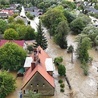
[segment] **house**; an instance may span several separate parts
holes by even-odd
[[[17,44],[22,47],[24,47],[24,40],[0,40],[0,47],[4,45],[5,43],[9,42],[13,42]]]
[[[3,13],[5,13],[9,16],[13,15],[14,14],[13,10],[11,10],[5,9],[0,11]]]
[[[8,18],[8,14],[3,12],[0,12],[0,18],[5,18],[3,19]]]
[[[25,64],[24,65],[26,72],[23,78],[23,85],[21,89],[23,93],[24,97],[28,92],[30,89],[32,92],[39,93],[42,95],[54,95],[55,87],[53,75],[53,72],[54,68],[52,58],[50,58],[46,52],[39,46],[37,49],[35,49],[31,56],[26,58]]]

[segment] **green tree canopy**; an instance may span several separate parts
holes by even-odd
[[[8,40],[12,40],[15,39],[15,40],[19,38],[19,35],[18,34],[14,29],[10,28],[11,29],[7,29],[4,33],[4,38]]]
[[[7,27],[7,22],[5,20],[1,19],[0,20],[0,33],[2,33],[3,34]]]
[[[9,17],[8,18],[8,23],[10,23],[14,22],[14,18],[15,17],[11,16]]]
[[[94,26],[88,26],[86,27],[85,27],[81,33],[84,34],[85,34],[91,39],[93,47],[94,45],[95,47],[96,43],[95,41],[97,41],[95,39],[98,34],[98,28],[97,28]]]
[[[70,23],[70,27],[73,32],[73,34],[80,34],[81,32],[84,28],[84,26],[85,28],[90,21],[90,18],[86,16],[81,16],[83,17],[79,17],[75,19]]]
[[[40,21],[39,24],[37,28],[37,33],[36,38],[37,46],[40,46],[44,49],[46,49],[48,45],[47,42],[47,40],[42,29],[42,26]]]
[[[81,63],[86,62],[87,63],[89,59],[88,49],[92,48],[91,47],[91,39],[90,38],[86,36],[81,34],[80,36],[79,34],[78,40],[76,41],[78,41],[77,54],[81,62]]]
[[[70,23],[76,18],[75,15],[74,15],[70,12],[68,10],[64,10],[64,15],[67,19],[68,23]]]
[[[27,31],[25,35],[24,34],[24,39],[27,40],[34,40],[35,38],[35,30],[30,26],[25,27],[27,28]]]
[[[58,72],[60,76],[65,76],[66,74],[66,69],[64,65],[60,64],[58,67]]]
[[[7,94],[8,95],[15,90],[16,86],[15,88],[15,81],[12,76],[12,75],[5,71],[4,72],[0,72],[0,98],[6,98]]]
[[[59,7],[52,8],[47,11],[41,18],[43,23],[44,23],[44,25],[50,29],[51,29],[51,33],[50,31],[51,35],[54,35],[56,30],[57,25],[62,21],[66,20],[66,19],[63,13],[64,9],[62,6],[57,6]]]
[[[25,50],[23,50],[23,48],[12,42],[8,42],[0,48],[0,64],[3,69],[8,70],[8,69],[12,70],[16,70],[23,66],[24,60],[25,60],[26,54]]]

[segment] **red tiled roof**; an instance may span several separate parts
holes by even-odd
[[[55,87],[54,82],[54,78],[47,73],[47,72],[42,66],[38,65],[37,65],[33,71],[31,71],[31,66],[24,77],[24,83],[22,89],[26,86],[26,85],[32,78],[35,74],[37,72],[39,72],[42,77],[53,87]]]
[[[47,73],[45,66],[45,62],[46,58],[49,58],[49,56],[40,46],[36,49],[40,50],[40,54],[39,52],[38,56],[40,60],[40,64],[36,65],[35,69],[32,71],[31,72],[31,67],[29,68],[25,75],[23,80],[24,82],[22,89],[23,89],[30,80],[35,74],[37,72],[39,72],[42,77],[44,77],[44,78],[52,87],[56,86],[54,84],[54,78]],[[31,56],[33,57],[33,53]]]
[[[13,10],[3,10],[0,12],[7,13],[9,15],[13,15],[14,14]]]
[[[0,47],[3,46],[6,42],[10,42],[10,41],[15,43],[22,47],[23,47],[24,43],[24,40],[0,40]]]

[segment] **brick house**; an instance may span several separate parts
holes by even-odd
[[[54,95],[55,87],[53,75],[54,66],[53,65],[52,58],[50,58],[46,52],[40,47],[36,48],[38,49],[35,49],[31,56],[32,57],[27,57],[25,62],[24,66],[26,70],[26,72],[23,78],[23,85],[21,89],[23,93],[23,95],[26,95],[30,89],[32,92],[39,93],[42,95]]]

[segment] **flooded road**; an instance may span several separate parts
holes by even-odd
[[[71,54],[68,54],[66,50],[60,49],[61,48],[54,43],[52,37],[50,40],[49,34],[46,29],[44,29],[46,36],[48,40],[48,49],[46,51],[50,56],[50,57],[54,58],[60,56],[62,56],[64,61],[63,62],[64,66],[65,64],[66,69],[66,73],[67,75],[73,90],[73,97],[70,97],[68,93],[70,93],[70,92],[67,85],[65,80],[64,80],[66,85],[65,89],[65,93],[59,93],[59,83],[58,85],[57,80],[59,79],[55,80],[56,84],[56,88],[57,94],[56,92],[56,97],[51,97],[54,98],[60,98],[62,95],[62,98],[98,98],[97,92],[98,93],[97,89],[98,77],[97,66],[98,68],[98,52],[93,49],[89,50],[90,56],[93,57],[92,65],[88,65],[90,66],[89,70],[89,74],[88,76],[84,76],[81,66],[80,62],[77,60],[75,50],[73,55],[74,59],[74,63],[72,65],[71,60]],[[76,50],[77,44],[75,41],[76,36],[72,35],[68,35],[67,39],[68,41],[68,46],[71,45],[73,45]],[[54,76],[55,74],[58,78],[60,76],[58,75],[56,70],[55,69]]]

